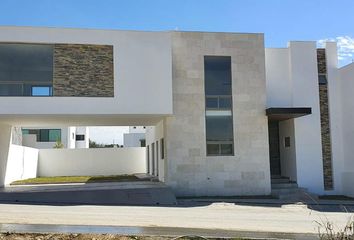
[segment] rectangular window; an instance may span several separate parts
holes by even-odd
[[[204,56],[204,63],[205,85],[206,123],[206,138],[207,156],[234,155],[234,145],[232,105],[232,88],[231,81],[232,83],[231,66],[231,57],[227,56]]]
[[[146,145],[146,141],[147,140],[143,139],[138,140],[140,141],[140,147],[145,147]]]
[[[37,134],[37,141],[40,142],[52,142],[61,141],[61,130],[59,129],[40,129],[39,132],[39,137]]]
[[[152,170],[152,175],[155,175],[155,143],[152,143],[151,146],[152,158],[151,156]]]
[[[319,74],[318,77],[319,85],[326,85],[327,83],[327,78],[326,74]]]
[[[149,145],[146,147],[147,161],[147,172],[150,173],[150,158]]]
[[[159,145],[157,140],[156,142],[156,158],[158,161],[159,157]]]
[[[85,139],[85,135],[81,134],[80,135],[76,135],[76,141],[84,141]]]
[[[164,154],[165,156],[164,151],[164,140],[163,137],[160,141],[161,149],[161,159],[164,159]]]
[[[286,148],[290,147],[290,137],[285,137],[284,140],[284,145]]]
[[[35,44],[4,43],[3,43],[0,43],[0,96],[51,96],[51,90],[53,79],[53,45]],[[46,89],[32,89],[33,86],[42,86],[46,86]],[[46,93],[50,93],[47,95],[43,95]]]

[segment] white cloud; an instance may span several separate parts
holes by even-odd
[[[353,62],[354,58],[354,38],[352,38],[348,36],[337,36],[339,37],[325,39],[319,40],[317,42],[319,47],[324,47],[326,41],[333,41],[337,42],[338,54],[338,58],[340,65],[344,65]]]

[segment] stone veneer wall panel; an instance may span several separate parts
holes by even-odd
[[[321,119],[321,134],[322,146],[323,166],[324,190],[333,190],[333,172],[332,159],[331,140],[329,116],[328,95],[328,84],[320,84],[319,87],[320,111]],[[326,59],[325,49],[317,49],[318,74],[327,74]]]
[[[113,63],[113,46],[107,45],[70,44],[54,44],[54,51],[53,96],[60,96],[97,97],[114,97],[114,86]]]
[[[237,34],[186,32],[174,32],[172,37],[173,83],[173,105],[174,115],[165,119],[165,127],[167,163],[166,170],[166,183],[174,189],[175,193],[179,196],[246,195],[265,195],[270,194],[270,177],[267,117],[265,115],[266,98],[264,45],[262,34]],[[232,76],[233,110],[235,156],[206,157],[205,117],[204,68],[204,55],[231,56],[232,60]]]

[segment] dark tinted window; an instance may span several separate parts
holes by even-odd
[[[231,57],[225,56],[205,56],[204,59],[205,83],[205,95],[231,95]]]
[[[161,159],[164,159],[164,139],[163,138],[160,140],[161,144]]]
[[[206,116],[206,135],[207,141],[232,141],[233,139],[233,127],[232,116]]]
[[[39,86],[41,85],[52,86],[53,72],[53,45],[29,44],[16,44],[0,43],[0,96],[21,96],[23,95],[30,96],[32,91],[31,87],[35,85]]]
[[[84,141],[85,139],[85,135],[81,135],[83,134],[79,135],[76,135],[76,141]]]
[[[39,133],[37,136],[37,141],[40,142],[52,142],[61,141],[61,130],[59,129],[41,129],[40,128]]]
[[[320,75],[318,76],[319,84],[322,85],[326,85],[327,83],[327,79],[326,75]]]

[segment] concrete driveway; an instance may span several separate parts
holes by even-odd
[[[331,221],[339,228],[345,226],[352,213],[343,212],[343,208],[336,206],[317,206],[315,211],[304,205],[296,204],[274,205],[272,204],[261,206],[255,204],[251,205],[245,205],[221,202],[201,205],[191,202],[182,202],[180,206],[172,207],[122,206],[92,206],[88,205],[66,206],[33,205],[13,204],[0,204],[0,223],[35,224],[91,225],[106,226],[128,226],[151,227],[164,227],[230,230],[241,231],[260,232],[317,233],[318,229],[318,224],[314,221]],[[347,206],[347,210],[354,211],[353,206]]]

